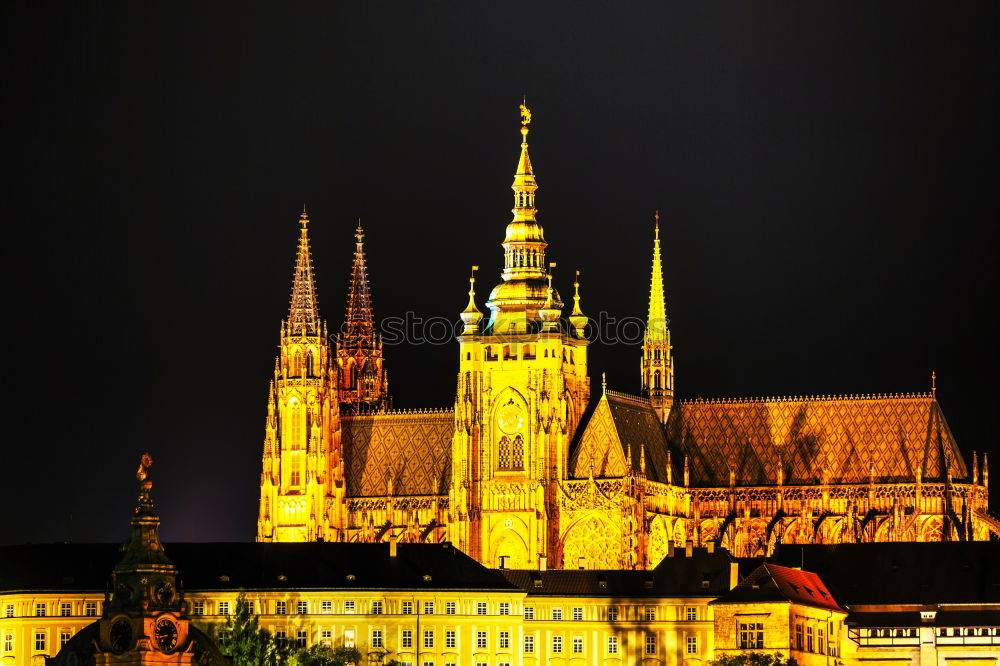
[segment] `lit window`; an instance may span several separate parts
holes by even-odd
[[[814,652],[814,630],[812,626],[806,626],[806,635],[807,641],[806,643],[808,652]]]
[[[487,631],[477,631],[476,638],[476,645],[477,649],[487,649]]]
[[[13,618],[14,616],[14,605],[12,604],[7,604],[5,610],[5,617],[9,618]]]
[[[218,615],[229,615],[230,609],[230,603],[226,601],[223,601],[218,603]]]
[[[307,632],[300,630],[297,634],[296,646],[301,649],[307,648]]]
[[[426,615],[430,615],[434,614],[434,602],[430,601],[425,601],[423,605],[423,613]]]
[[[645,654],[650,655],[655,655],[657,651],[657,642],[656,635],[652,633],[647,633],[645,636]]]
[[[90,617],[97,617],[97,602],[85,602],[85,616]]]
[[[371,614],[378,615],[383,614],[383,601],[373,601],[371,608]]]
[[[41,604],[36,604],[35,609],[35,613],[36,617],[42,617],[46,616],[46,607],[44,603],[39,603]]]
[[[578,636],[574,636],[572,640],[572,652],[575,654],[583,654],[583,638]]]
[[[552,652],[557,654],[561,654],[563,649],[563,640],[562,636],[552,636]]]
[[[250,601],[252,602],[248,602],[248,613],[252,616],[254,613],[254,602]]]
[[[282,648],[286,646],[287,642],[286,632],[282,630],[277,630],[274,635],[275,643],[277,646]]]
[[[345,647],[350,648],[355,647],[355,629],[346,629],[344,632],[343,642]],[[300,636],[304,635],[305,632],[300,632]]]
[[[193,603],[192,612],[193,615],[198,616],[204,615],[205,603],[204,601],[197,601]]]
[[[691,635],[686,637],[686,654],[698,654],[698,635]]]
[[[608,636],[607,646],[607,650],[608,654],[618,654],[619,648],[619,642],[617,636]]]
[[[511,606],[509,602],[499,602],[499,615],[510,615]]]
[[[7,633],[4,637],[4,651],[9,653],[13,651],[13,634]]]
[[[534,635],[524,635],[524,653],[529,654],[534,654],[535,639]]]
[[[297,604],[297,614],[303,615],[308,613],[308,605],[306,601],[299,601]]]
[[[608,607],[608,614],[607,618],[609,622],[616,622],[618,619],[618,607]]]
[[[70,640],[72,636],[71,632],[66,631],[62,631],[60,634],[60,647],[65,646]]]
[[[320,636],[322,644],[328,647],[332,644],[332,630],[328,629],[324,629],[320,631]],[[352,636],[352,643],[353,641],[353,634]]]
[[[450,601],[446,602],[445,611],[445,615],[456,615],[456,602]]]
[[[275,613],[279,615],[285,615],[287,611],[287,605],[285,601],[277,601],[276,604]]]
[[[686,610],[686,619],[689,621],[697,621],[697,607],[688,607]]]
[[[345,601],[344,610],[345,614],[355,614],[356,610],[356,602],[353,600]]]
[[[823,628],[817,628],[817,645],[819,654],[825,654],[825,632]]]
[[[60,607],[60,615],[64,617],[71,616],[71,603],[62,603]]]
[[[487,615],[487,602],[477,602],[476,607],[476,615]]]
[[[562,608],[552,608],[552,620],[562,620],[563,618]]]
[[[445,649],[455,649],[457,644],[457,636],[455,630],[447,630],[445,633]]]
[[[645,621],[649,622],[650,621],[656,621],[656,607],[645,607]]]
[[[413,614],[413,601],[402,601],[402,615],[408,615]]]
[[[326,600],[321,602],[321,613],[328,614],[332,613],[332,601]],[[354,603],[352,602],[345,602],[345,609],[346,607],[346,603]]]
[[[405,649],[412,649],[413,645],[413,631],[408,629],[404,629],[401,633],[401,647]]]
[[[34,635],[34,647],[35,651],[46,651],[46,636],[45,632],[41,631],[36,631]]]
[[[759,622],[749,622],[751,623],[739,622],[739,640],[741,649],[762,649],[764,646],[763,633],[763,623]],[[812,628],[808,627],[808,641],[810,645],[810,652],[812,641]]]
[[[582,607],[574,607],[572,611],[572,616],[574,621],[582,621],[583,617],[583,611]]]
[[[423,634],[423,647],[426,649],[430,649],[434,647],[434,630],[425,630]]]
[[[535,611],[534,607],[524,606],[523,616],[525,620],[534,620],[535,616]]]
[[[372,629],[371,642],[372,647],[380,648],[384,647],[383,636],[383,631],[380,629]]]
[[[498,636],[498,648],[503,650],[510,649],[510,631],[499,631]]]
[[[803,625],[800,623],[795,624],[795,641],[796,649],[801,650],[803,649],[804,641]]]

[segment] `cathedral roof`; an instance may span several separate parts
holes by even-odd
[[[936,399],[930,393],[887,396],[840,396],[817,398],[789,398],[704,401],[699,400],[677,403],[671,413],[666,432],[676,458],[688,455],[692,486],[728,486],[732,469],[737,485],[776,484],[779,463],[784,467],[784,484],[813,484],[822,481],[825,469],[829,484],[867,483],[872,472],[876,482],[912,482],[918,469],[926,480],[942,479],[949,468],[955,479],[968,476],[962,456]]]
[[[574,478],[588,478],[592,473],[595,478],[624,476],[628,472],[630,460],[632,472],[640,472],[645,457],[645,473],[647,478],[666,483],[668,478],[667,469],[667,441],[657,415],[647,400],[611,391],[605,391],[583,418],[576,444],[571,455],[569,469]],[[679,479],[675,468],[674,483]]]
[[[454,411],[414,412],[416,413],[392,412],[371,415],[341,416],[341,439],[346,465],[347,496],[352,497],[367,497],[393,495],[435,495],[446,491],[450,477],[451,446],[454,433]]]

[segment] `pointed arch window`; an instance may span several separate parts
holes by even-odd
[[[502,470],[511,469],[512,456],[511,443],[508,437],[502,436],[498,444],[497,454],[498,464],[498,468]]]
[[[517,435],[514,439],[512,446],[511,457],[511,469],[521,470],[524,469],[524,443],[522,435]]]

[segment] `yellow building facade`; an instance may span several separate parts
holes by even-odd
[[[588,371],[588,317],[583,313],[578,270],[570,310],[553,284],[560,271],[545,258],[548,246],[536,204],[538,185],[527,146],[532,114],[522,107],[521,143],[513,183],[513,214],[502,239],[504,269],[481,310],[476,297],[476,266],[470,278],[469,298],[457,336],[458,370],[454,405],[442,409],[399,411],[390,409],[386,364],[376,324],[361,229],[357,232],[347,312],[341,334],[332,338],[320,316],[305,213],[302,217],[289,317],[281,326],[280,347],[268,400],[257,537],[258,541],[449,542],[488,566],[534,567],[543,556],[551,568],[652,568],[665,556],[669,543],[715,544],[743,557],[771,553],[778,544],[982,540],[1000,532],[1000,523],[988,510],[988,462],[985,456],[964,459],[934,393],[678,400],[674,358],[666,306],[658,213],[654,225],[649,301],[638,395],[592,386]]]

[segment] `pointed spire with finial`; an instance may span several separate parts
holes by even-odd
[[[353,349],[374,347],[374,316],[364,248],[364,232],[360,218],[355,233],[355,242],[356,246],[354,255],[344,322],[344,334],[342,338],[342,347]]]
[[[579,338],[583,338],[585,333],[585,329],[589,319],[584,315],[580,306],[580,272],[578,269],[575,274],[574,289],[574,304],[573,309],[569,318],[570,323],[576,332]]]
[[[463,335],[472,335],[478,332],[479,324],[484,315],[478,309],[475,303],[475,292],[474,288],[475,280],[475,274],[479,267],[477,266],[472,266],[471,272],[469,280],[470,284],[469,294],[469,301],[467,306],[460,316],[464,324]]]
[[[658,210],[654,214],[654,239],[648,317],[643,346],[642,373],[642,383],[644,391],[659,416],[662,423],[666,423],[673,403],[674,385],[672,350],[666,312],[663,279],[659,229],[660,216]]]
[[[932,397],[936,398],[936,371],[932,370],[931,379],[932,387],[931,385],[932,391]]]
[[[651,279],[646,336],[648,341],[658,343],[667,343],[667,324],[659,231],[659,214],[658,209],[654,215],[654,240]]]
[[[320,322],[317,293],[314,275],[308,231],[309,218],[303,206],[303,212],[299,215],[300,231],[290,303],[287,332],[288,336],[305,335],[318,335],[320,330]]]

